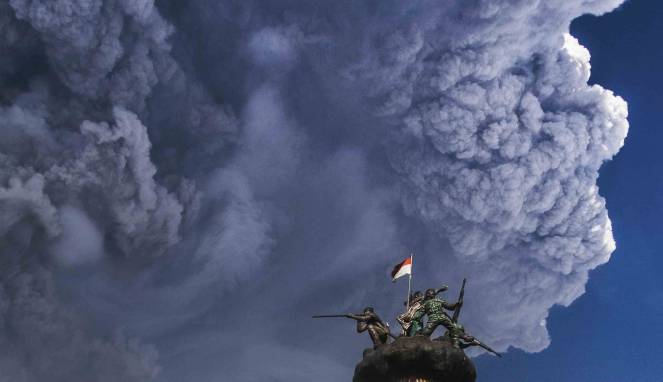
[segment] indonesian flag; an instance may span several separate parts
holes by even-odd
[[[406,275],[411,275],[412,265],[412,256],[411,256],[406,259],[398,264],[394,267],[391,273],[392,279],[392,281],[397,281],[395,280],[399,278]]]

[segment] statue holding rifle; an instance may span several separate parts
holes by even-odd
[[[438,294],[449,289],[445,284],[442,288],[436,289],[430,289],[426,290],[423,305],[423,309],[426,315],[427,319],[426,323],[421,333],[426,336],[430,337],[437,327],[441,325],[450,331],[453,327],[453,323],[452,318],[444,311],[447,310],[453,311],[462,307],[462,300],[450,305],[446,300],[437,297]]]
[[[474,337],[465,332],[464,327],[458,323],[458,320],[463,303],[466,279],[464,279],[462,285],[458,301],[454,304],[450,304],[443,300],[437,298],[433,293],[441,290],[427,290],[424,308],[428,317],[428,321],[422,333],[427,336],[431,335],[437,326],[441,325],[448,329],[443,336],[451,342],[453,346],[463,349],[473,346],[478,346],[501,358],[501,355]],[[442,308],[449,310],[453,310],[453,315],[450,317]],[[446,290],[446,286],[443,286],[444,290]]]
[[[361,314],[324,315],[317,315],[312,317],[315,318],[342,317],[353,319],[357,321],[357,325],[356,329],[359,334],[367,330],[375,348],[379,346],[387,344],[389,336],[393,337],[390,332],[389,326],[379,318],[372,307],[366,307]]]
[[[409,305],[406,301],[407,310],[396,318],[402,328],[402,335],[406,335],[410,337],[421,334],[424,329],[423,318],[426,312],[424,306],[424,296],[420,291],[416,291],[413,295],[410,296]],[[441,288],[432,290],[436,295],[448,289],[448,287],[444,284]],[[454,307],[447,304],[447,306],[452,308]]]
[[[369,382],[391,380],[395,377],[406,377],[410,380],[440,380],[462,382],[475,382],[476,373],[473,365],[462,349],[474,346],[478,346],[497,356],[501,355],[472,335],[458,322],[464,299],[466,280],[463,281],[457,302],[449,302],[439,294],[450,289],[445,285],[427,290],[422,294],[419,290],[411,294],[413,256],[411,255],[394,267],[391,273],[392,281],[406,277],[408,281],[405,305],[405,311],[397,316],[397,320],[402,328],[401,336],[397,337],[391,335],[389,325],[378,316],[372,307],[368,307],[358,314],[317,315],[312,318],[339,317],[356,320],[356,329],[358,333],[368,332],[373,344],[373,350],[364,351],[364,357],[355,370],[354,382]],[[440,325],[446,329],[444,335],[431,340],[431,337]],[[389,336],[395,340],[390,343]]]

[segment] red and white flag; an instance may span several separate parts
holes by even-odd
[[[406,259],[398,264],[394,267],[391,273],[392,281],[397,281],[395,280],[399,278],[406,275],[411,275],[412,271],[412,255]]]

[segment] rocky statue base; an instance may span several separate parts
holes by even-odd
[[[470,358],[461,350],[454,347],[443,337],[433,340],[420,336],[414,337],[401,337],[389,344],[381,346],[377,350],[367,349],[362,360],[356,367],[353,382],[474,382],[476,378],[476,370]]]

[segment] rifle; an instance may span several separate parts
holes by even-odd
[[[348,314],[342,314],[338,315],[313,315],[312,318],[352,318],[352,315]],[[380,319],[378,318],[379,323],[384,326],[386,330],[386,334],[394,339],[398,338],[390,332],[390,328],[388,323],[384,322]]]
[[[502,355],[491,348],[485,344],[484,344],[475,338],[475,339],[468,344],[472,345],[479,346],[486,350],[487,351],[501,358],[503,356]]]
[[[464,296],[464,289],[466,284],[466,280],[464,277],[462,284],[462,286],[460,291],[459,298],[457,304],[458,304],[454,310],[453,314],[452,319],[454,322],[458,322],[458,319],[463,302]]]

